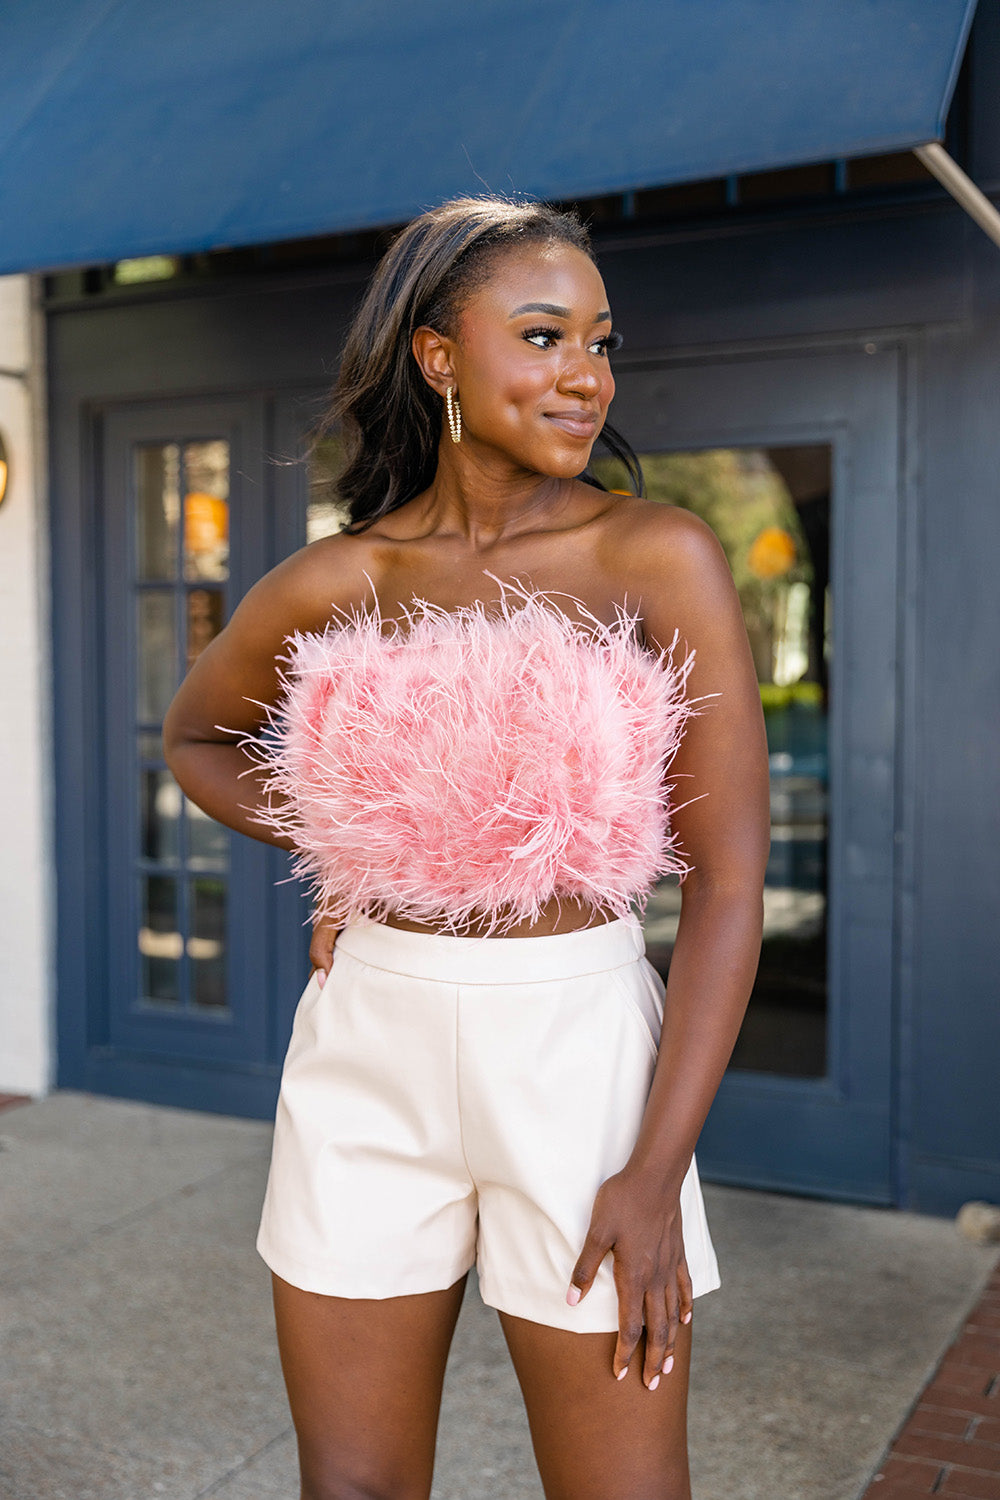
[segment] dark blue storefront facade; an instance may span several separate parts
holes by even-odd
[[[858,117],[880,69],[841,28],[839,71],[805,136],[800,112],[773,110],[742,157],[700,98],[686,107],[700,122],[685,158],[662,121],[625,139],[624,157],[660,153],[631,184],[593,153],[585,171],[549,116],[526,113],[518,128],[546,132],[545,180],[513,185],[590,205],[599,258],[626,347],[617,364],[616,420],[642,454],[824,452],[830,467],[829,564],[834,602],[828,714],[822,747],[786,717],[772,743],[776,798],[802,773],[825,786],[826,1000],[822,1065],[807,1075],[756,1066],[730,1070],[698,1151],[706,1177],[945,1213],[969,1197],[1000,1198],[1000,1038],[995,921],[1000,887],[996,756],[999,518],[993,495],[1000,456],[1000,250],[933,184],[901,175],[881,187],[843,191],[860,163],[937,134],[932,121],[864,119],[865,142],[829,125]],[[172,796],[156,747],[157,715],[170,685],[142,641],[170,639],[181,665],[201,620],[223,617],[254,578],[310,536],[312,502],[301,454],[375,246],[343,240],[311,258],[276,243],[387,222],[470,182],[410,171],[412,203],[390,198],[395,180],[364,165],[365,201],[259,227],[270,248],[248,258],[204,253],[249,222],[247,185],[199,215],[179,206],[174,239],[163,223],[113,226],[106,241],[57,239],[13,252],[9,267],[89,264],[46,280],[51,441],[59,930],[60,1083],[195,1108],[268,1116],[304,963],[303,907],[276,852],[237,838],[220,843]],[[982,0],[945,139],[982,187],[1000,187],[1000,2]],[[914,32],[920,7],[900,8],[899,67],[934,61],[917,93],[950,99],[970,6],[928,7],[950,36]],[[227,505],[227,567],[186,548],[193,512],[160,545],[135,507],[150,474],[162,494],[201,497],[200,525]],[[753,195],[765,169],[824,161],[829,188]],[[152,251],[188,259],[173,278],[133,286],[114,279],[112,263]],[[714,55],[727,55],[762,7],[718,5]],[[472,162],[490,151],[489,129],[468,105]],[[775,887],[792,888],[796,847],[774,852]]]

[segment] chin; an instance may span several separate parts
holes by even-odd
[[[574,465],[537,467],[535,472],[544,477],[559,481],[570,481],[579,479],[586,468],[586,464],[582,465],[578,463]]]
[[[565,452],[551,453],[537,465],[538,472],[557,479],[576,479],[586,469],[591,460],[593,444],[585,448],[580,444],[577,452],[571,453]]]

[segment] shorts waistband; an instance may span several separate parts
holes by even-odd
[[[410,931],[367,920],[351,923],[339,932],[335,947],[364,963],[402,975],[452,983],[503,984],[573,978],[622,966],[642,956],[645,950],[643,931],[638,922],[622,918],[565,933],[524,937],[475,937]]]

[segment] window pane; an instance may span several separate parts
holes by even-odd
[[[184,577],[189,580],[225,580],[228,576],[229,552],[229,443],[223,440],[186,443],[184,450]]]
[[[181,791],[168,770],[146,769],[141,772],[141,850],[144,858],[160,862],[175,862],[179,857],[179,819],[182,797]]]
[[[766,877],[764,935],[757,981],[731,1064],[737,1068],[803,1077],[824,1076],[827,1063],[827,1005],[828,681],[833,621],[829,577],[831,450],[827,444],[789,448],[730,449],[640,455],[650,498],[694,511],[714,529],[726,553],[740,597],[764,706],[771,772],[771,853]],[[666,976],[679,920],[682,893],[676,878],[664,881],[650,900],[645,927],[649,958]],[[609,488],[628,489],[625,472],[611,460],[599,460],[593,467]]]
[[[227,867],[229,855],[229,830],[209,816],[188,799],[185,799],[188,824],[188,863],[193,868],[200,869],[208,867]]]
[[[188,940],[187,949],[191,965],[193,1005],[197,1008],[223,1010],[227,1004],[225,948],[226,904],[226,883],[220,879],[201,878],[193,880],[191,890],[191,935]]]
[[[178,678],[174,595],[171,591],[143,590],[137,596],[138,632],[138,695],[137,712],[140,721],[157,723],[161,721],[174,693]]]
[[[159,875],[140,878],[140,925],[138,939],[140,958],[140,997],[157,1004],[180,1005],[180,967],[183,945],[178,919],[178,892],[176,879]]]
[[[176,444],[137,447],[137,577],[142,580],[173,580],[178,576],[178,529],[180,512],[179,473],[180,452]]]
[[[224,622],[224,600],[222,592],[217,589],[194,588],[188,592],[187,603],[186,670],[190,669],[196,659],[215,636],[221,632]]]

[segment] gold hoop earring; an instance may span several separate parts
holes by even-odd
[[[450,385],[446,391],[445,398],[448,423],[452,440],[456,444],[460,443],[461,439],[462,424],[461,411],[457,394],[454,393],[454,388]]]

